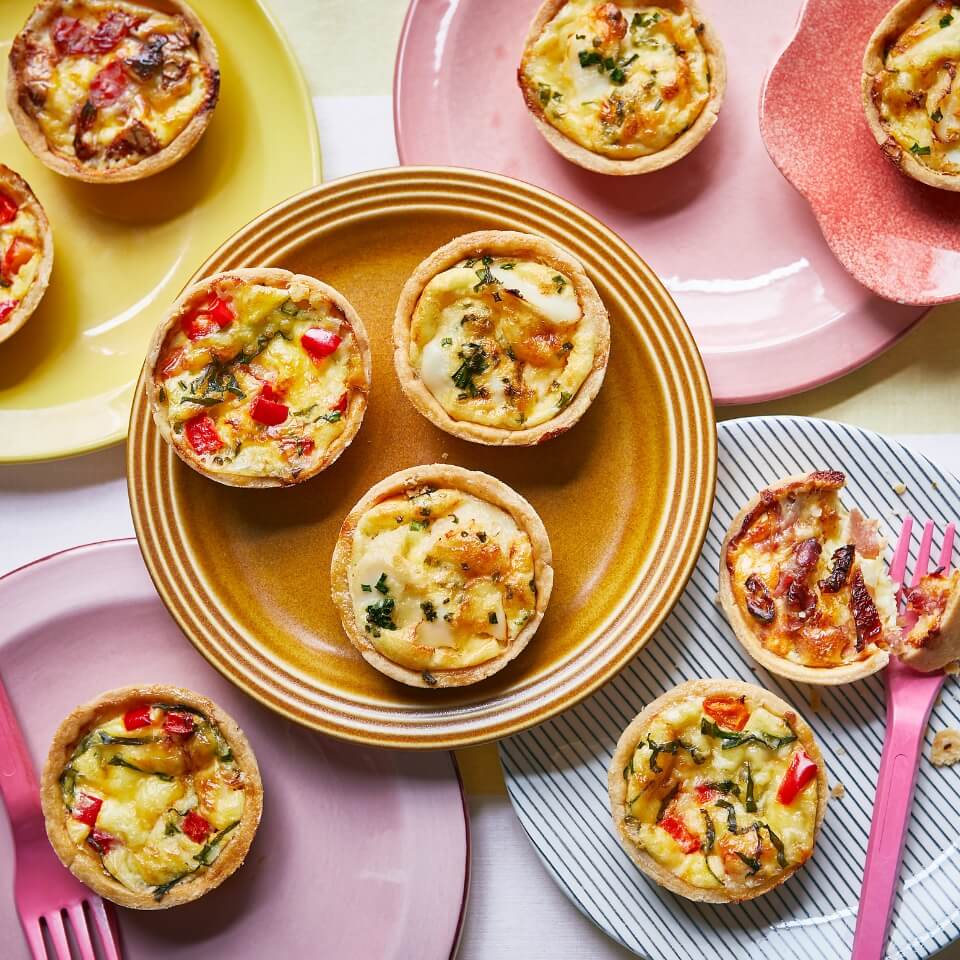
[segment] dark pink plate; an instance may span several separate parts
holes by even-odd
[[[716,403],[755,402],[799,392],[848,372],[889,346],[923,314],[921,309],[884,302],[854,281],[833,257],[807,204],[779,173],[764,149],[756,116],[764,74],[793,33],[801,0],[703,0],[704,13],[713,20],[726,47],[729,75],[727,94],[716,129],[686,159],[658,173],[635,177],[613,177],[590,173],[565,161],[546,144],[527,115],[515,78],[524,37],[539,0],[412,0],[399,47],[394,92],[396,137],[401,163],[447,164],[486,169],[535,183],[581,206],[623,236],[660,275],[692,328],[707,367]],[[835,8],[830,18],[841,28],[858,29],[850,15]],[[860,176],[847,172],[841,179],[852,186]]]
[[[764,87],[761,108],[761,132],[770,155],[783,174],[806,197],[834,254],[855,279],[884,298],[910,304],[932,305],[960,298],[960,194],[923,185],[900,173],[882,154],[866,123],[860,97],[861,64],[866,43],[894,0],[845,0],[841,8],[834,0],[806,0],[795,36],[774,66]]]
[[[264,782],[264,816],[246,864],[222,886],[195,903],[168,910],[144,912],[118,909],[124,957],[136,960],[281,960],[318,957],[342,960],[448,960],[456,951],[469,877],[469,836],[462,793],[452,753],[393,752],[347,745],[298,727],[259,706],[217,673],[185,639],[158,598],[133,539],[77,547],[17,570],[0,580],[0,669],[38,770],[56,726],[73,707],[107,689],[133,683],[173,683],[193,688],[221,704],[244,729],[256,754]],[[0,954],[6,960],[27,960],[29,955],[13,905],[11,839],[6,817],[0,812]]]

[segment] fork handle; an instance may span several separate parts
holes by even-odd
[[[0,679],[0,790],[12,823],[25,815],[35,814],[39,810],[38,787],[31,760],[11,703]]]
[[[924,735],[932,706],[939,689],[937,685],[926,704],[916,704],[916,709],[898,711],[892,702],[888,702],[888,723],[879,773],[876,797],[867,852],[851,960],[881,960],[884,956],[887,935],[897,886]]]

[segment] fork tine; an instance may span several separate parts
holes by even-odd
[[[39,918],[36,922],[28,925],[24,922],[24,932],[30,948],[34,960],[47,960],[47,954],[40,925]]]
[[[890,567],[890,577],[897,585],[902,585],[904,580],[913,523],[912,517],[908,515],[904,519],[902,528]]]
[[[66,908],[71,924],[81,960],[96,960],[96,957],[87,924],[87,920],[83,910],[82,903],[74,903]]]
[[[52,911],[42,916],[46,923],[57,960],[71,960],[71,955],[61,914],[59,911]]]
[[[947,525],[945,532],[938,566],[948,572],[951,566],[956,524],[952,522]]]
[[[934,528],[933,522],[928,520],[924,526],[916,566],[913,573],[912,586],[917,586],[922,578],[928,571]]]
[[[104,902],[99,898],[94,898],[86,903],[93,918],[99,933],[101,942],[103,955],[106,960],[120,960],[111,916],[107,912]]]

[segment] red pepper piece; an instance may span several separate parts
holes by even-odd
[[[281,424],[287,419],[289,410],[286,405],[266,397],[267,387],[263,392],[254,399],[250,408],[251,417],[258,422],[270,426],[275,426]],[[270,392],[274,393],[271,388]]]
[[[177,735],[187,735],[193,732],[194,726],[193,718],[188,714],[170,711],[165,714],[163,728],[166,733]]]
[[[344,392],[336,404],[332,409],[343,414],[346,412],[349,399],[349,392]]]
[[[689,830],[682,820],[672,814],[668,814],[659,821],[659,826],[665,830],[678,844],[684,853],[694,853],[700,849],[701,843],[698,837]]]
[[[124,728],[129,731],[137,729],[151,725],[151,707],[145,704],[140,706],[132,708],[125,713],[123,719]]]
[[[0,302],[0,324],[6,321],[19,304],[19,300],[5,300]]]
[[[269,382],[264,382],[260,395],[266,400],[278,402],[282,402],[283,398],[283,393],[275,388],[275,386]]]
[[[101,799],[81,792],[76,799],[72,813],[72,818],[93,828],[95,823],[103,802]]]
[[[777,801],[784,805],[790,805],[806,785],[816,777],[818,769],[816,762],[806,754],[807,753],[801,748],[794,753],[787,771],[777,793]]]
[[[720,795],[720,791],[716,788],[707,784],[697,784],[694,789],[696,800],[699,805],[704,805],[710,803]]]
[[[741,731],[749,718],[749,710],[746,706],[743,698],[720,695],[706,697],[703,702],[703,709],[706,714],[719,725],[735,731]]]
[[[15,237],[5,252],[0,270],[3,277],[10,279],[18,273],[21,267],[29,261],[35,252],[35,247],[30,241],[20,237]]]
[[[202,816],[192,810],[187,813],[181,825],[184,833],[192,840],[196,843],[202,844],[207,836],[213,829],[212,825]]]
[[[328,330],[318,327],[307,329],[300,339],[304,350],[315,360],[321,360],[334,353],[342,341],[340,336]]]
[[[19,208],[18,204],[8,195],[0,190],[0,224],[5,224],[11,222],[16,218]]]
[[[98,829],[93,829],[86,841],[99,853],[103,854],[107,853],[118,841],[116,837]]]
[[[208,415],[200,414],[185,423],[185,431],[189,444],[195,452],[202,455],[214,452],[221,449],[224,445],[216,430],[213,420]]]
[[[213,294],[199,307],[184,318],[181,325],[188,338],[194,340],[213,334],[226,327],[235,319],[235,314],[231,306],[230,302]]]
[[[126,71],[121,61],[114,60],[98,72],[90,83],[89,100],[96,109],[112,104],[123,94],[127,87],[128,83]]]

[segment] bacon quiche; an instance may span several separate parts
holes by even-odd
[[[553,587],[552,550],[542,521],[527,500],[494,477],[454,466],[436,464],[399,471],[372,487],[345,518],[333,553],[331,573],[333,599],[349,639],[370,664],[388,676],[412,686],[436,688],[472,684],[502,669],[527,645],[540,624]]]
[[[44,210],[28,184],[10,168],[0,164],[0,342],[10,337],[25,323],[35,310],[47,289],[52,269],[54,249],[51,229]]]
[[[610,335],[608,314],[595,288],[578,261],[560,247],[544,238],[512,231],[480,231],[456,238],[426,258],[403,287],[394,322],[395,367],[403,390],[419,412],[449,434],[489,445],[533,445],[560,435],[574,425],[586,411],[602,385],[609,355]]]
[[[202,474],[227,485],[261,487],[290,485],[312,477],[335,461],[356,435],[363,420],[371,378],[370,346],[364,326],[350,303],[337,291],[316,279],[277,268],[239,269],[214,275],[187,288],[155,333],[146,362],[148,396],[158,429],[182,460]]]
[[[944,0],[900,0],[880,23],[870,38],[863,60],[862,96],[868,124],[883,153],[905,174],[928,185],[954,191],[960,190],[960,51],[960,5]]]
[[[544,0],[530,26],[518,73],[518,82],[534,123],[550,145],[567,159],[590,170],[613,175],[643,174],[666,167],[689,153],[715,124],[724,94],[726,73],[723,51],[715,33],[691,0],[666,0],[655,4],[590,0]]]
[[[903,635],[898,652],[900,659],[918,671],[935,671],[960,658],[960,569],[949,573],[938,571],[924,576],[916,586],[902,589],[904,612],[902,617]]]
[[[218,886],[244,862],[261,818],[263,789],[257,764],[248,742],[234,721],[209,699],[179,687],[157,685],[120,688],[75,709],[58,728],[41,775],[41,799],[48,837],[58,856],[71,872],[98,894],[124,906],[141,909],[161,909],[192,901]]]
[[[693,901],[738,902],[757,897],[780,885],[811,857],[827,804],[826,768],[810,727],[785,701],[754,685],[733,680],[711,679],[685,682],[652,702],[633,720],[620,737],[607,776],[613,820],[626,851],[641,870],[660,885]]]
[[[878,521],[865,519],[857,509],[847,511],[838,497],[847,480],[842,472],[822,471],[788,477],[759,492],[732,521],[721,549],[719,589],[721,603],[738,639],[755,659],[771,671],[796,681],[825,684],[843,683],[864,677],[884,667],[899,642],[895,588],[886,573]]]
[[[190,7],[180,0],[45,0],[37,5],[11,47],[6,100],[12,117],[24,142],[43,163],[59,174],[90,182],[116,183],[143,178],[168,168],[196,145],[209,123],[219,95],[220,74],[214,40]]]

